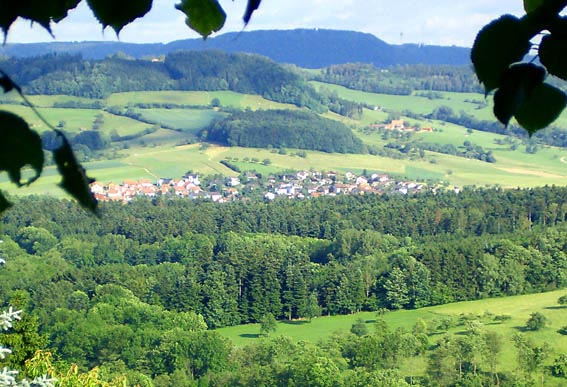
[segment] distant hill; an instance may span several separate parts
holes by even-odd
[[[307,68],[320,68],[332,65],[357,62],[375,64],[378,68],[400,64],[437,64],[464,65],[470,63],[470,48],[408,44],[400,45],[391,45],[368,33],[320,29],[297,29],[295,30],[270,30],[229,33],[205,40],[199,39],[180,40],[168,43],[139,44],[115,42],[64,42],[21,44],[8,44],[0,48],[0,54],[15,57],[26,57],[54,53],[80,53],[85,59],[101,59],[109,55],[121,52],[136,58],[164,55],[179,50],[206,50],[215,49],[227,52],[244,52],[261,54],[281,63],[288,63]]]
[[[0,61],[0,68],[12,77],[28,94],[63,95],[91,98],[104,98],[113,93],[135,91],[181,90],[190,91],[212,91],[229,90],[245,94],[255,94],[276,102],[289,103],[319,112],[327,112],[327,101],[296,72],[265,57],[256,54],[236,53],[226,53],[218,51],[176,51],[157,61],[124,59],[119,57],[111,57],[101,60],[84,60],[78,55],[61,54],[27,58],[13,58]]]

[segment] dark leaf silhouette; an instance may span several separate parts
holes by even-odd
[[[510,65],[521,60],[528,52],[530,48],[530,35],[523,21],[512,15],[505,15],[493,21],[484,27],[478,34],[475,40],[471,53],[471,58],[477,75],[480,81],[484,86],[486,94],[499,87],[503,75]]]
[[[243,19],[245,24],[248,24],[251,18],[253,13],[258,9],[261,3],[261,0],[248,0],[247,5]]]
[[[562,79],[567,81],[567,59],[565,56],[565,52],[567,52],[567,38],[564,36],[547,35],[542,40],[540,44],[539,53],[540,61],[547,69],[549,73]]]
[[[152,8],[152,0],[124,0],[120,1],[110,0],[87,0],[87,2],[96,17],[103,26],[103,28],[110,26],[114,29],[117,35],[119,34],[123,27],[136,19],[145,15]]]
[[[0,193],[0,213],[4,212],[4,211],[12,206],[12,205],[5,197],[1,191]]]
[[[3,90],[5,94],[6,93],[10,91],[15,89],[19,89],[20,88],[16,85],[14,83],[10,78],[4,75],[5,76],[0,76],[0,86]]]
[[[567,96],[560,90],[548,84],[544,83],[533,89],[529,98],[524,102],[515,115],[516,119],[521,126],[527,130],[530,136],[537,131],[550,125],[560,114],[567,104]]]
[[[503,74],[500,88],[496,92],[494,96],[494,113],[498,120],[507,126],[510,120],[527,99],[529,99],[534,88],[543,83],[545,76],[545,71],[542,67],[525,63],[512,66]]]
[[[63,133],[58,131],[57,133],[61,136],[62,141],[62,145],[53,151],[53,156],[59,172],[63,178],[60,185],[65,191],[71,195],[84,207],[96,214],[97,202],[90,190],[89,186],[94,180],[87,176],[84,168],[77,162],[70,145]]]
[[[43,168],[44,158],[40,136],[29,128],[28,124],[20,117],[12,113],[4,111],[0,111],[0,143],[0,170],[6,170],[11,181],[19,186],[32,183],[40,176]],[[35,173],[26,183],[21,183],[21,169],[27,165],[31,166]]]
[[[39,24],[51,33],[51,22],[58,22],[66,17],[69,10],[74,8],[79,4],[80,0],[52,0],[48,1],[42,0],[32,0],[22,1],[13,0],[9,1],[0,1],[0,24],[5,36],[13,22],[19,17],[24,18]]]

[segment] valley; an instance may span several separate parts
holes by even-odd
[[[399,49],[383,46],[389,56],[399,55],[399,63],[382,63],[384,57],[361,63],[278,63],[260,55],[215,51],[167,51],[140,56],[118,51],[94,60],[69,52],[29,58],[0,58],[0,67],[9,70],[48,125],[12,92],[1,96],[0,109],[22,116],[41,137],[46,162],[41,178],[28,187],[17,188],[2,174],[0,188],[14,204],[3,216],[0,249],[0,303],[22,309],[25,318],[1,336],[17,355],[0,359],[0,364],[33,375],[32,356],[53,356],[56,371],[92,372],[107,382],[149,387],[206,386],[400,386],[563,385],[567,374],[567,296],[567,117],[564,112],[550,127],[529,137],[514,121],[506,129],[494,119],[492,98],[485,98],[470,68],[452,63],[418,64],[413,52],[428,52],[428,47],[406,46]],[[54,159],[61,140],[56,131],[64,133],[88,176],[96,180],[90,187],[99,196],[98,216],[90,216],[63,192]],[[447,48],[437,52],[460,58],[467,50]],[[357,47],[382,46],[365,34]],[[348,41],[358,34],[336,35]]]
[[[305,150],[307,157],[301,158],[292,155],[298,150],[290,149],[285,156],[268,150],[208,145],[205,149],[198,144],[188,147],[179,145],[199,141],[197,133],[225,114],[210,107],[210,101],[217,97],[223,106],[239,109],[298,109],[294,106],[269,101],[257,96],[230,92],[165,91],[161,92],[136,92],[112,94],[105,100],[77,100],[82,103],[100,103],[101,109],[57,108],[53,106],[73,102],[75,97],[55,96],[31,96],[32,101],[48,121],[56,125],[63,120],[66,129],[73,133],[91,128],[97,116],[103,117],[99,131],[104,135],[135,136],[135,139],[111,143],[114,150],[112,161],[85,161],[85,166],[98,181],[119,183],[125,179],[165,177],[178,178],[189,170],[202,174],[222,174],[228,176],[236,174],[219,162],[224,159],[267,158],[271,160],[269,167],[239,162],[242,170],[256,170],[266,173],[280,173],[286,170],[312,169],[322,171],[360,172],[365,169],[371,172],[391,174],[403,179],[444,183],[454,186],[478,185],[498,185],[504,187],[524,187],[559,184],[567,177],[567,165],[561,161],[567,154],[561,147],[542,146],[535,154],[526,153],[524,144],[512,151],[505,135],[472,130],[445,121],[417,119],[401,116],[407,124],[434,127],[434,132],[411,133],[416,141],[461,147],[466,140],[491,151],[497,161],[492,164],[450,155],[427,151],[424,158],[394,159],[377,155],[340,155]],[[456,111],[475,105],[463,101],[483,99],[481,94],[442,93],[443,98],[432,100],[423,97],[382,95],[356,91],[327,84],[323,87],[333,88],[343,98],[366,104],[383,107],[378,111],[365,109],[360,120],[349,119],[336,115],[324,115],[343,122],[353,128],[353,133],[367,145],[383,147],[389,141],[369,125],[388,121],[388,112],[408,111],[418,114],[427,114],[441,106],[447,106]],[[14,193],[45,192],[56,195],[62,194],[54,185],[54,175],[47,166],[44,178],[28,188],[15,190],[6,182],[0,187]],[[133,108],[140,115],[139,119],[116,115],[104,110],[104,106],[121,106],[169,104],[188,106],[184,108]],[[4,104],[3,108],[21,115],[29,121],[33,128],[41,132],[47,128],[26,106]],[[466,110],[480,119],[490,119],[491,110],[488,106],[481,109]],[[156,131],[142,134],[153,127],[157,127]]]

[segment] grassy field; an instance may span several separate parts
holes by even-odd
[[[209,106],[213,98],[217,98],[221,101],[221,106],[227,106],[244,109],[249,108],[253,110],[260,109],[297,109],[294,105],[279,103],[267,100],[259,96],[238,93],[230,91],[216,91],[212,92],[204,91],[145,91],[143,92],[138,92],[116,93],[107,98],[106,103],[109,105],[125,106],[138,103],[153,103],[185,105],[192,105]]]
[[[466,101],[483,101],[485,97],[481,94],[471,93],[464,93],[442,92],[443,99],[430,99],[415,95],[406,96],[383,94],[372,93],[354,90],[342,86],[313,81],[309,82],[317,89],[323,87],[338,93],[339,97],[349,100],[376,106],[391,111],[401,112],[407,110],[420,114],[427,114],[432,112],[436,108],[443,105],[451,107],[456,114],[463,110],[479,119],[493,120],[491,98],[488,99],[488,105],[482,108],[478,109],[479,104]]]
[[[63,130],[71,133],[75,133],[84,130],[90,130],[97,115],[102,114],[104,120],[99,130],[108,134],[113,130],[117,130],[118,134],[123,136],[138,133],[151,126],[151,125],[125,117],[113,115],[100,110],[88,109],[54,108],[48,107],[44,108],[40,107],[38,111],[51,125],[57,126],[61,120],[65,123]],[[0,108],[17,114],[24,118],[32,128],[40,133],[48,129],[47,125],[28,107],[19,105],[0,105]]]
[[[514,371],[516,352],[512,343],[512,336],[518,332],[523,332],[537,342],[548,342],[556,353],[564,353],[567,346],[567,337],[556,331],[567,324],[567,307],[557,306],[557,299],[567,293],[566,289],[545,293],[456,303],[413,310],[404,310],[385,313],[383,318],[391,328],[402,327],[409,330],[420,319],[431,324],[432,320],[440,320],[447,317],[457,318],[463,314],[483,315],[489,313],[496,315],[509,315],[512,319],[499,323],[485,323],[481,329],[498,332],[504,339],[504,347],[499,360],[500,371]],[[343,316],[326,316],[313,319],[311,323],[303,321],[279,321],[275,335],[287,336],[297,341],[317,342],[328,338],[335,333],[348,332],[355,321],[360,318],[367,322],[368,327],[371,332],[377,316],[372,311]],[[217,329],[218,332],[227,337],[237,346],[243,346],[261,340],[259,323]],[[550,321],[546,327],[538,331],[526,332],[523,327],[532,312],[539,312],[545,315]],[[407,365],[402,366],[402,372],[411,372],[415,375],[424,374],[426,363],[422,358],[420,362],[414,362],[415,369],[404,369]],[[462,333],[464,328],[462,326],[450,329],[452,333]],[[561,385],[558,380],[548,377],[550,385]],[[430,337],[434,342],[442,335],[434,335]],[[547,362],[552,363],[553,355]]]
[[[139,113],[141,113],[142,117],[149,120],[154,121],[166,126],[185,131],[194,135],[199,131],[209,125],[213,120],[220,119],[227,115],[213,110],[193,109],[167,109],[157,108],[155,109],[134,109]]]
[[[37,107],[52,107],[56,103],[70,102],[91,103],[98,101],[103,102],[102,100],[80,97],[71,96],[67,95],[29,95],[25,97],[27,97],[29,101]],[[0,105],[4,101],[19,102],[23,102],[20,96],[14,92],[9,93],[4,95],[0,99]]]

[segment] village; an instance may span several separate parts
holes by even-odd
[[[386,192],[391,193],[409,194],[422,191],[428,188],[426,184],[422,183],[393,179],[390,175],[374,173],[358,175],[349,171],[343,174],[331,171],[326,172],[312,171],[301,171],[290,173],[276,174],[265,176],[252,172],[246,172],[237,177],[209,177],[200,178],[198,174],[188,173],[179,179],[159,178],[155,183],[148,179],[132,180],[124,180],[122,184],[95,182],[91,184],[91,190],[98,201],[118,201],[126,203],[137,197],[143,196],[148,197],[166,196],[209,200],[220,203],[228,202],[253,197],[261,197],[269,201],[281,197],[296,199],[314,198],[324,196],[379,194]]]

